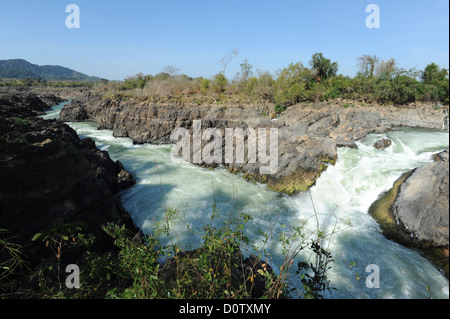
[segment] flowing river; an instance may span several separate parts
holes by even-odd
[[[67,123],[82,137],[92,138],[100,149],[107,150],[113,160],[120,160],[128,171],[136,177],[137,184],[121,193],[120,197],[123,205],[144,233],[150,233],[155,221],[163,220],[167,207],[179,210],[182,221],[173,225],[174,240],[183,243],[187,249],[197,248],[200,240],[187,229],[199,230],[210,221],[213,204],[225,218],[231,215],[236,216],[242,212],[252,215],[253,219],[245,228],[246,235],[260,245],[263,239],[258,230],[273,234],[266,248],[271,254],[271,264],[276,272],[283,261],[277,234],[288,231],[290,227],[305,226],[305,231],[319,229],[326,234],[331,234],[324,243],[334,260],[327,276],[335,290],[325,293],[324,298],[366,298],[389,299],[449,298],[448,279],[418,252],[386,239],[382,234],[377,222],[368,214],[369,207],[382,193],[390,189],[395,181],[404,173],[425,163],[432,162],[432,155],[449,147],[449,132],[402,128],[383,134],[371,134],[357,143],[358,149],[339,148],[338,153],[338,163],[326,170],[309,192],[293,196],[288,196],[271,191],[266,186],[248,182],[223,168],[209,170],[187,163],[175,163],[171,161],[170,152],[172,146],[134,145],[130,138],[114,138],[110,130],[97,130],[96,123]],[[378,265],[380,272],[380,288],[366,288],[366,279],[372,272],[366,272],[367,265]],[[392,146],[384,150],[374,149],[373,144],[382,137],[393,140]],[[44,118],[58,118],[62,103],[49,112]],[[299,258],[309,258],[306,250]]]

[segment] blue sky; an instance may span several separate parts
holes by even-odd
[[[339,63],[339,73],[354,76],[357,70],[356,58],[364,54],[373,54],[384,60],[395,57],[399,67],[423,69],[429,63],[434,62],[443,67],[449,68],[449,4],[448,0],[285,0],[272,1],[262,0],[229,0],[225,1],[207,0],[175,0],[155,1],[49,0],[0,0],[0,59],[22,58],[39,65],[62,65],[90,75],[95,75],[113,80],[121,80],[136,73],[153,74],[159,73],[165,65],[175,65],[181,72],[194,77],[201,76],[210,77],[222,70],[219,60],[235,47],[240,50],[239,56],[228,65],[226,76],[231,78],[239,71],[242,60],[247,59],[254,69],[268,70],[273,74],[290,63],[300,61],[307,65],[314,52],[322,52],[324,56]],[[68,29],[65,24],[68,15],[65,11],[66,6],[72,3],[80,6],[80,29]],[[371,3],[379,5],[381,25],[379,29],[368,29],[365,24],[368,14],[364,10]]]

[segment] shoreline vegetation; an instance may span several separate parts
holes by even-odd
[[[211,78],[195,77],[179,73],[179,69],[173,65],[166,65],[161,72],[155,75],[139,73],[122,81],[110,81],[104,78],[97,81],[55,81],[36,78],[8,79],[0,79],[0,87],[65,88],[76,87],[93,89],[112,99],[123,100],[134,98],[149,101],[153,103],[174,103],[189,105],[221,104],[226,105],[260,105],[269,104],[273,105],[277,114],[292,105],[303,102],[319,102],[337,100],[349,100],[343,107],[351,107],[353,103],[385,105],[405,105],[418,102],[449,105],[449,85],[448,70],[440,67],[434,63],[430,63],[424,70],[399,68],[395,59],[384,61],[373,55],[364,55],[357,58],[359,70],[355,77],[338,75],[338,62],[333,62],[324,57],[322,53],[315,53],[307,65],[301,62],[293,63],[273,74],[267,71],[256,70],[246,58],[240,64],[240,71],[231,78],[226,76],[226,64],[223,70]]]
[[[162,245],[161,238],[170,238],[172,221],[181,218],[175,209],[169,209],[164,220],[156,222],[153,234],[143,234],[130,222],[130,217],[118,203],[111,187],[119,182],[117,172],[111,173],[109,157],[92,150],[96,143],[79,142],[70,128],[61,122],[38,120],[35,116],[45,111],[44,95],[53,95],[61,99],[93,95],[120,105],[127,102],[180,106],[218,106],[225,110],[231,106],[268,106],[259,112],[261,117],[274,120],[299,103],[330,104],[346,109],[383,105],[412,108],[424,106],[437,112],[448,108],[449,96],[448,71],[432,63],[423,71],[398,69],[394,60],[380,61],[375,55],[359,57],[360,71],[354,78],[337,75],[338,65],[318,53],[312,56],[309,68],[300,63],[292,64],[278,72],[276,78],[266,71],[254,70],[247,60],[242,61],[240,73],[231,80],[225,77],[225,69],[211,79],[193,78],[179,74],[176,66],[168,66],[156,76],[139,74],[119,82],[104,80],[94,83],[56,81],[50,82],[37,79],[0,79],[0,127],[3,131],[0,142],[2,163],[13,171],[27,159],[33,172],[42,169],[40,178],[44,180],[50,174],[49,184],[66,175],[69,169],[49,173],[49,167],[42,163],[46,158],[53,159],[55,148],[60,159],[71,163],[100,190],[99,197],[87,196],[92,204],[101,200],[115,208],[114,213],[102,215],[70,191],[85,187],[83,179],[74,178],[60,189],[61,194],[74,202],[70,212],[50,201],[39,207],[42,198],[48,198],[47,190],[36,187],[23,188],[20,178],[13,179],[14,173],[8,174],[12,184],[3,186],[3,194],[13,202],[18,196],[31,200],[24,207],[2,204],[0,224],[0,298],[53,298],[186,299],[241,299],[256,298],[269,299],[288,298],[292,292],[301,298],[319,299],[333,287],[326,274],[333,264],[333,255],[322,246],[324,238],[330,239],[338,230],[325,234],[318,229],[312,230],[289,226],[276,239],[271,232],[263,234],[266,241],[258,248],[244,234],[245,224],[251,222],[252,217],[244,214],[235,219],[226,219],[212,206],[211,221],[197,234],[203,243],[197,250],[186,252],[177,243]],[[270,239],[281,242],[285,259],[278,275],[273,272],[265,245]],[[81,270],[82,289],[69,290],[64,288],[65,265],[78,264]],[[40,212],[49,212],[47,224],[38,231],[26,224],[17,226],[16,218],[35,220],[29,207],[34,203]],[[311,252],[311,259],[299,261],[294,258],[306,248]],[[289,283],[294,275],[301,284],[295,293]],[[319,172],[324,170],[323,157],[332,163],[335,159],[320,155]],[[313,148],[317,141],[300,140]],[[41,161],[33,161],[35,154],[41,154]],[[15,228],[25,227],[19,236]],[[124,170],[118,162],[113,169]],[[260,253],[243,257],[249,251]],[[355,276],[355,286],[360,284]]]

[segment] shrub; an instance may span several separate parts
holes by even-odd
[[[220,94],[221,93],[225,92],[226,86],[228,83],[228,82],[225,76],[221,73],[220,73],[216,75],[215,74],[213,81],[212,86],[216,93]]]
[[[290,65],[279,72],[278,77],[275,83],[274,100],[276,104],[286,106],[292,105],[301,102],[305,97],[305,93],[309,87],[310,83],[313,79],[312,71],[303,66],[301,62],[298,63]]]
[[[316,76],[321,80],[325,80],[332,77],[336,76],[338,70],[338,66],[337,62],[331,62],[331,60],[325,58],[322,53],[315,53],[312,57],[310,64],[312,68],[316,73]]]
[[[206,95],[207,92],[210,87],[210,80],[203,78],[202,78],[199,83],[199,88],[202,94]]]

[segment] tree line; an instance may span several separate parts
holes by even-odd
[[[166,65],[161,72],[155,75],[139,73],[122,81],[110,81],[103,79],[94,83],[90,82],[47,81],[39,79],[0,80],[0,86],[14,86],[93,87],[113,94],[152,97],[154,101],[179,99],[183,97],[196,96],[195,101],[215,100],[225,102],[225,96],[234,97],[233,101],[250,101],[254,103],[273,103],[279,112],[294,104],[305,102],[319,102],[340,99],[351,100],[366,104],[372,103],[402,105],[418,102],[449,103],[449,71],[432,62],[423,70],[399,68],[395,59],[383,60],[374,55],[363,55],[357,58],[358,72],[354,77],[338,74],[339,64],[324,57],[322,53],[314,53],[306,66],[303,62],[292,63],[280,70],[274,75],[267,71],[256,69],[245,58],[240,64],[240,71],[232,78],[226,78],[225,71],[230,62],[238,56],[239,50],[235,49],[219,61],[224,69],[211,78],[193,77],[179,73],[179,69],[173,65]]]
[[[175,66],[166,66],[161,73],[154,75],[145,75],[141,73],[126,79],[122,83],[115,84],[115,88],[120,91],[126,91],[140,89],[146,91],[147,95],[165,95],[169,96],[186,94],[221,95],[241,95],[254,98],[262,102],[270,102],[275,104],[279,110],[301,102],[316,102],[332,100],[340,98],[366,103],[390,104],[403,105],[417,101],[449,104],[449,83],[448,70],[440,67],[435,63],[431,63],[423,70],[398,68],[395,58],[384,61],[373,55],[364,55],[357,58],[358,71],[355,77],[344,76],[338,73],[338,63],[324,57],[322,53],[315,53],[307,65],[300,62],[290,64],[286,67],[276,72],[275,76],[267,71],[255,70],[246,58],[240,65],[240,71],[231,80],[225,76],[225,69],[227,65],[234,56],[224,59],[224,70],[220,72],[211,78],[193,78],[179,72]],[[103,79],[103,84],[108,83]]]

